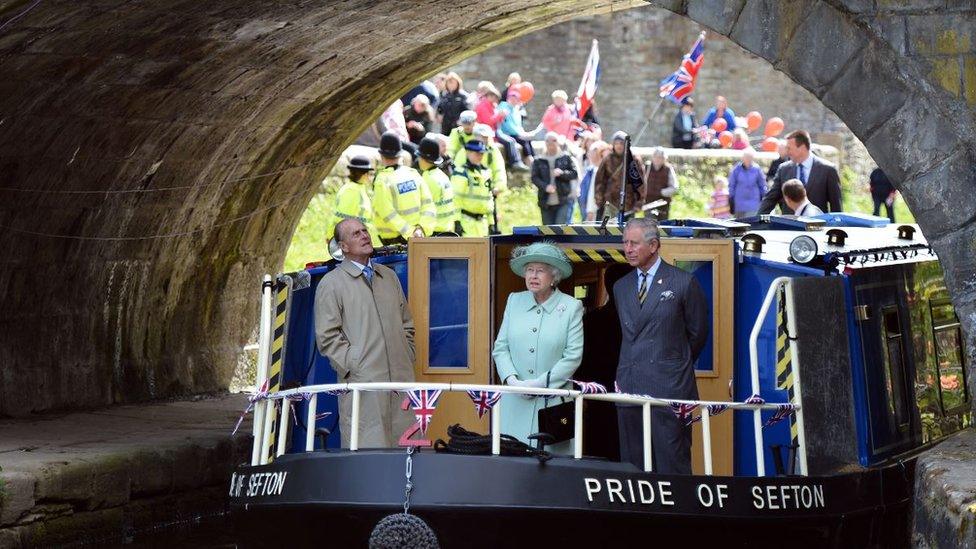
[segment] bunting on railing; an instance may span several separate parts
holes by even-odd
[[[676,417],[687,425],[690,425],[696,421],[692,416],[694,411],[698,408],[699,405],[673,401],[669,401],[669,406]]]
[[[339,389],[335,389],[322,391],[323,394],[334,396],[341,396],[349,393],[350,391],[349,389],[341,388]]]
[[[730,406],[725,404],[711,404],[706,407],[708,411],[710,416],[714,417],[724,412],[730,408]]]
[[[765,400],[757,394],[753,394],[743,402],[746,404],[761,404],[759,405],[765,404]]]
[[[248,404],[247,406],[240,416],[232,432],[232,436],[236,435],[246,415],[252,411],[257,402],[267,399],[268,395],[268,380],[266,379],[259,391],[255,393],[246,393],[249,395],[248,400]]]
[[[412,409],[415,411],[415,416],[420,427],[422,435],[426,435],[435,410],[437,402],[443,390],[434,390],[418,389],[408,391],[407,393],[410,400]]]
[[[570,379],[571,382],[578,386],[583,394],[607,394],[607,388],[601,384],[594,382],[583,382],[575,380]]]
[[[773,416],[768,419],[763,426],[763,429],[768,428],[787,418],[795,412],[796,408],[794,404],[778,404],[776,411]]]
[[[622,393],[622,391],[620,389],[619,385],[615,379],[614,384],[614,392],[617,393]]]
[[[497,391],[475,390],[468,390],[467,393],[473,402],[478,413],[479,419],[489,412],[499,401],[501,399],[502,393]]]

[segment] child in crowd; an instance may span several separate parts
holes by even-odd
[[[728,219],[732,217],[730,207],[728,187],[728,181],[726,177],[719,175],[714,178],[713,184],[714,186],[714,191],[711,195],[709,202],[706,207],[709,212],[711,217],[719,219]]]

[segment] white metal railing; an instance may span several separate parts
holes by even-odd
[[[319,394],[347,391],[352,395],[352,409],[350,421],[349,450],[356,452],[359,448],[358,436],[360,397],[363,391],[405,391],[425,389],[451,392],[488,391],[511,394],[572,398],[575,402],[575,432],[573,457],[580,460],[583,456],[583,400],[591,400],[643,406],[643,429],[644,471],[652,472],[651,407],[670,407],[672,403],[697,405],[701,413],[703,441],[703,460],[706,475],[713,475],[710,414],[708,406],[722,406],[732,410],[776,410],[781,405],[776,403],[762,403],[661,399],[644,395],[617,393],[583,393],[578,390],[535,388],[471,384],[399,382],[381,382],[376,383],[341,383],[306,386],[268,394],[263,397],[267,403],[283,403],[300,396],[302,400],[307,400],[305,451],[314,451],[314,427],[317,411]],[[276,456],[285,454],[290,424],[290,409],[281,405]],[[492,452],[495,456],[500,454],[500,428],[501,402],[497,402],[490,411],[491,422]],[[260,458],[251,464],[267,464],[270,457],[256,449]],[[762,433],[761,428],[756,434],[761,443]],[[256,441],[265,439],[266,435],[262,434]]]
[[[751,385],[753,395],[760,395],[760,390],[757,341],[760,333],[771,306],[781,288],[785,288],[785,296],[787,303],[792,303],[792,279],[788,277],[778,277],[771,282],[752,330],[749,341]],[[799,461],[800,474],[804,476],[808,474],[804,426],[803,421],[801,383],[799,365],[799,357],[795,337],[789,340],[791,352],[794,398],[795,418],[797,429],[797,454]],[[765,476],[765,455],[763,445],[761,411],[757,408],[753,413],[753,421],[757,472],[757,476]],[[794,307],[786,307],[786,326],[788,334],[796,334],[796,321]]]

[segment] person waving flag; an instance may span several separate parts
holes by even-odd
[[[696,78],[703,62],[703,51],[705,34],[703,30],[689,52],[683,58],[677,70],[662,81],[660,85],[660,97],[667,98],[679,106],[685,98],[694,90]]]
[[[594,38],[584,73],[580,84],[575,102],[576,114],[577,118],[582,119],[591,106],[594,98],[601,74],[599,63],[599,55],[598,42]]]

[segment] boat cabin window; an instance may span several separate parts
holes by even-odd
[[[959,410],[967,408],[969,399],[966,381],[960,324],[955,314],[953,306],[947,302],[934,302],[930,305],[933,323],[933,332],[937,362],[938,384],[942,409],[947,415]]]
[[[428,265],[429,271],[429,291],[437,293],[436,297],[428,295],[429,319],[428,344],[429,354],[428,363],[430,368],[468,368],[468,294],[469,262],[467,258],[431,258]]]
[[[892,306],[882,309],[883,321],[883,334],[885,346],[885,389],[887,393],[890,417],[899,430],[908,429],[910,420],[908,395],[905,375],[904,352],[904,344],[901,323],[897,306]]]

